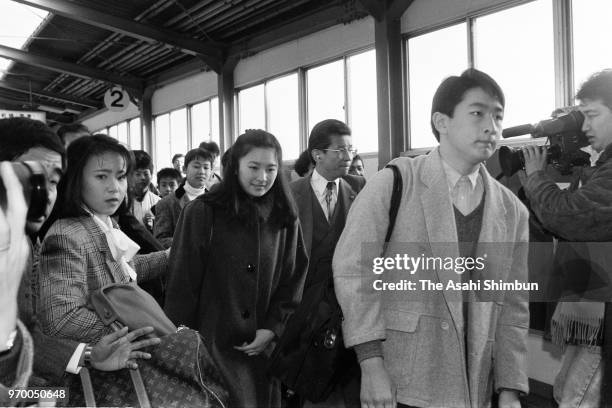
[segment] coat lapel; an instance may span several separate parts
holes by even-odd
[[[311,191],[310,181],[310,177],[305,177],[295,182],[293,187],[294,197],[298,208],[299,218],[301,224],[304,242],[308,255],[311,255],[313,223],[313,215]]]
[[[122,270],[119,262],[115,261],[103,231],[93,219],[91,216],[81,218],[81,221],[85,229],[89,232],[93,242],[98,251],[103,255],[104,259],[112,278],[112,281],[117,283],[126,281],[125,275]],[[113,219],[113,226],[116,227],[116,224]]]
[[[339,196],[338,202],[342,203],[343,207],[342,209],[344,213],[344,219],[346,220],[349,210],[356,196],[355,192],[349,184],[349,183],[342,179],[340,179],[339,186]]]
[[[459,250],[457,242],[457,233],[448,184],[437,148],[427,156],[421,176],[421,180],[426,187],[421,197],[421,202],[424,214],[428,238],[433,256],[443,259],[450,257],[455,258],[459,257]],[[443,290],[443,295],[451,313],[454,322],[457,328],[462,329],[463,323],[462,298],[460,291],[448,290]],[[461,282],[461,276],[452,270],[437,270],[436,273],[439,281],[445,289],[449,281]]]

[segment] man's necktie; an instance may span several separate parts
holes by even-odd
[[[453,203],[455,206],[462,214],[466,215],[473,211],[475,207],[473,206],[472,199],[472,186],[470,181],[467,176],[461,176],[455,185],[453,191]]]
[[[334,210],[334,206],[332,204],[333,193],[336,186],[335,182],[330,181],[327,184],[324,197],[325,199],[327,211],[327,216],[328,220],[330,220],[332,216]]]

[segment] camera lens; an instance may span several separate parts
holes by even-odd
[[[23,162],[15,162],[11,163],[14,171],[22,186],[25,199],[28,206],[28,211],[27,216],[28,220],[37,220],[46,215],[46,209],[48,200],[47,181],[47,175],[45,169],[40,163],[33,161],[25,161]],[[6,190],[0,177],[0,206],[4,212],[7,206]]]

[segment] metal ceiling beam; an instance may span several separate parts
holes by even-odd
[[[101,108],[101,104],[93,100],[88,99],[76,98],[42,90],[31,90],[24,86],[16,85],[10,82],[0,80],[0,88],[14,91],[26,94],[31,94],[35,96],[42,97],[51,98],[62,102],[71,104],[78,105],[90,108]]]
[[[95,79],[142,91],[144,82],[142,79],[131,76],[124,76],[89,67],[60,60],[45,56],[34,54],[22,50],[0,45],[0,56],[29,65],[37,66],[41,68],[63,73],[82,78],[89,79]]]
[[[342,5],[335,5],[314,12],[304,17],[261,34],[252,36],[247,36],[243,40],[235,41],[229,49],[228,56],[235,57],[250,53],[255,53],[302,37],[347,21],[348,16],[346,8]],[[359,3],[355,3],[356,11],[368,12]]]
[[[179,49],[183,52],[192,55],[201,57],[215,72],[221,68],[221,61],[223,54],[222,44],[210,41],[202,41],[185,36],[170,30],[138,22],[134,20],[113,15],[66,0],[14,0],[20,3],[32,6],[70,19],[79,21],[111,31],[117,32],[149,42],[158,42],[166,44],[171,47]]]
[[[23,109],[23,105],[28,105],[27,109],[32,110],[36,110],[41,105],[47,106],[56,109],[61,110],[65,110],[65,106],[60,105],[49,102],[49,103],[46,102],[42,103],[34,101],[32,104],[29,100],[15,99],[7,95],[0,95],[0,103],[11,105]]]

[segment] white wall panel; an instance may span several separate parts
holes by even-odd
[[[348,52],[374,45],[374,20],[369,17],[344,25],[337,25],[291,42],[272,48],[240,61],[235,70],[234,78],[236,87],[240,87],[283,73],[293,70],[301,66],[307,66],[342,55]]]
[[[516,0],[414,0],[401,18],[401,27],[402,33],[406,33],[426,28],[430,26],[442,24],[462,18],[472,13],[491,8],[508,4],[515,4],[526,1]]]
[[[126,120],[131,119],[140,115],[138,107],[134,104],[130,103],[128,107],[125,111],[121,112],[115,112],[105,111],[99,114],[87,119],[83,121],[83,124],[88,127],[89,130],[94,131],[99,130]]]
[[[192,104],[217,95],[217,76],[213,71],[208,72],[202,72],[197,74],[166,85],[158,89],[153,93],[152,102],[152,110],[154,116],[163,113],[182,107],[187,104]]]

